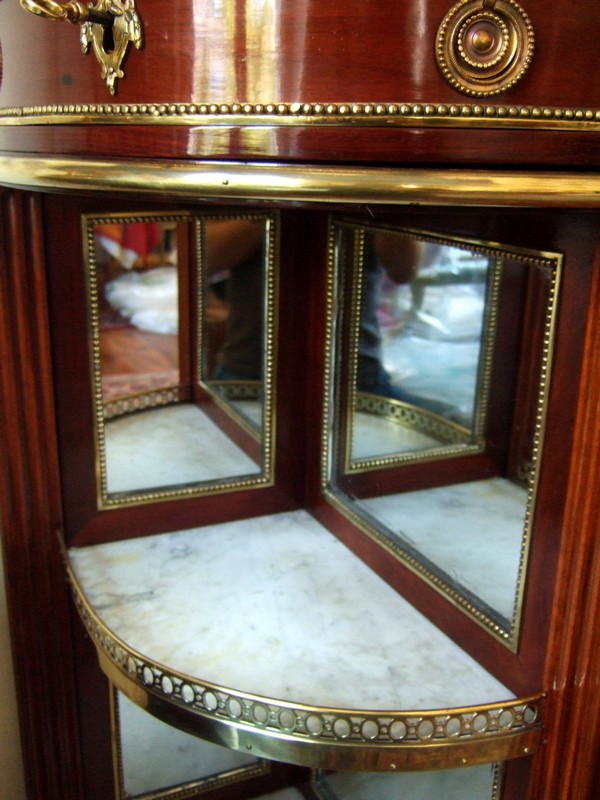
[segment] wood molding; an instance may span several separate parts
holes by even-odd
[[[592,797],[594,776],[598,765],[598,743],[600,739],[600,695],[598,691],[598,677],[600,673],[600,494],[597,488],[600,484],[600,377],[597,358],[600,351],[600,257],[596,255],[590,305],[575,435],[570,467],[571,476],[564,527],[564,543],[559,563],[544,681],[547,691],[545,746],[536,760],[532,799],[563,800]]]
[[[69,617],[70,609],[58,538],[61,523],[56,442],[54,436],[54,414],[49,349],[49,337],[39,197],[4,191],[0,196],[1,219],[0,228],[0,442],[0,504],[2,511],[7,594],[28,796],[56,800],[68,797],[82,797],[76,731],[76,710],[73,702],[74,668]]]

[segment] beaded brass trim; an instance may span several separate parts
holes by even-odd
[[[122,104],[56,104],[0,108],[0,126],[48,125],[129,125],[228,126],[300,126],[363,125],[369,127],[424,127],[529,128],[548,130],[600,130],[600,109],[584,107],[563,107],[514,104],[415,102],[358,103],[354,102],[342,103],[156,103]]]
[[[147,711],[177,727],[197,731],[202,738],[262,757],[303,765],[331,769],[361,769],[384,771],[439,768],[499,761],[536,753],[540,741],[543,695],[460,708],[408,711],[375,711],[319,707],[262,697],[219,686],[172,670],[135,651],[108,629],[94,611],[79,584],[67,557],[67,568],[78,612],[97,650],[101,667],[114,686]]]

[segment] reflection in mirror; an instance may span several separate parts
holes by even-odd
[[[205,345],[199,348],[199,372],[201,384],[217,401],[234,413],[257,439],[263,429],[263,383],[266,334],[269,328],[266,318],[268,308],[265,297],[266,282],[264,264],[268,255],[265,249],[265,221],[260,218],[242,218],[232,219],[212,218],[201,221],[202,259],[202,280],[205,287],[203,325],[201,332]]]
[[[270,772],[270,766],[267,762],[206,741],[168,725],[137,706],[121,693],[113,689],[111,693],[111,710],[113,718],[115,773],[119,778],[119,798],[144,798],[155,800],[191,797],[218,787],[239,784],[250,779],[266,775]]]
[[[346,222],[334,226],[331,252],[329,330],[333,356],[326,420],[329,446],[324,461],[324,487],[330,501],[374,539],[510,647],[517,648],[520,606],[534,515],[561,255],[533,252],[406,229],[365,227]]]
[[[271,438],[260,433],[270,424],[272,373],[272,330],[275,311],[269,299],[275,292],[271,218],[265,215],[213,218],[206,214],[202,219],[185,214],[87,217],[87,263],[96,405],[96,435],[100,507],[269,484],[272,467]],[[233,323],[234,303],[225,272],[236,267],[246,280],[243,291],[249,291],[249,280],[256,284],[251,328],[241,332]],[[253,356],[255,372],[249,377],[243,372],[235,376],[224,372],[224,364],[239,352]],[[243,270],[245,256],[251,259],[252,269]],[[209,369],[214,388],[204,379]],[[191,257],[195,246],[199,257]]]
[[[352,403],[349,468],[360,468],[409,457],[440,456],[440,450],[467,446],[471,449],[481,449],[488,382],[484,373],[491,337],[481,339],[489,306],[485,300],[495,288],[496,264],[490,256],[455,246],[379,230],[364,232],[361,245],[361,279],[354,292],[356,331],[354,337],[356,374],[353,383],[355,394]]]

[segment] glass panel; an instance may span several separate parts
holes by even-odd
[[[488,314],[486,300],[494,288],[495,265],[490,256],[461,247],[420,239],[415,236],[395,232],[366,230],[360,233],[360,281],[353,286],[357,329],[354,333],[356,375],[353,381],[355,392],[350,421],[350,469],[380,464],[426,454],[433,449],[439,456],[439,448],[470,445],[472,449],[482,446],[486,388],[483,371],[490,338],[481,339]]]
[[[224,219],[216,218],[202,221],[203,260],[203,275],[205,281],[203,327],[201,334],[204,338],[205,346],[199,348],[201,384],[215,399],[229,409],[258,440],[263,428],[263,390],[265,335],[265,316],[268,312],[264,264],[266,255],[264,245],[264,222],[259,219]]]
[[[401,774],[385,773],[333,773],[326,775],[318,771],[316,782],[323,800],[371,800],[376,797],[394,799],[409,798],[413,800],[430,800],[434,798],[443,798],[443,800],[499,800],[501,792],[501,766],[496,764],[485,764],[477,766],[448,770],[436,770],[420,772],[406,772]]]
[[[331,502],[362,529],[513,649],[517,646],[520,610],[535,503],[551,358],[555,308],[561,255],[517,250],[485,242],[445,237],[422,231],[358,226],[346,221],[334,226],[330,282],[329,333],[333,356],[326,411],[328,442],[323,471],[324,489]]]
[[[172,798],[176,790],[187,796],[219,786],[241,782],[269,772],[268,764],[255,758],[205,741],[166,724],[135,705],[122,694],[115,691],[111,694],[116,723],[114,727],[117,762],[116,766],[121,779],[123,797],[141,797],[150,794],[154,800],[162,796],[161,789],[166,789],[164,796]]]
[[[100,506],[122,505],[216,491],[231,490],[270,482],[272,467],[271,437],[262,435],[271,417],[272,392],[274,304],[273,219],[265,214],[224,217],[177,214],[86,218],[92,356],[96,403],[96,432]],[[236,356],[243,367],[252,366],[252,371],[226,372],[226,364],[234,364]]]

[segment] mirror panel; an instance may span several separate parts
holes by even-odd
[[[130,701],[125,695],[113,688],[110,694],[115,768],[118,779],[119,800],[130,798],[157,800],[190,797],[226,786],[235,786],[251,779],[269,775],[270,763],[203,740],[164,723]]]
[[[200,335],[198,371],[202,388],[212,396],[216,403],[226,408],[258,441],[264,429],[264,392],[265,352],[268,348],[269,332],[273,330],[272,319],[274,304],[266,281],[265,260],[273,257],[266,251],[264,220],[260,218],[232,219],[216,217],[199,222],[199,231],[201,240],[204,314]]]
[[[349,402],[354,411],[349,417],[347,469],[355,470],[426,457],[439,457],[444,449],[451,454],[462,449],[477,450],[482,448],[489,377],[487,370],[493,338],[489,319],[498,280],[499,264],[493,257],[460,246],[422,238],[411,232],[355,230],[359,266],[350,288],[355,329],[352,333],[354,375],[350,381],[354,395]]]
[[[562,259],[560,254],[527,251],[485,242],[398,227],[366,226],[343,220],[331,226],[328,332],[331,354],[325,415],[327,449],[323,461],[323,488],[331,503],[356,525],[512,649],[517,648],[521,600],[525,584],[528,549],[532,532],[550,372],[557,295]]]
[[[274,216],[248,213],[226,216],[181,214],[116,215],[84,218],[92,368],[95,402],[95,427],[99,507],[119,506],[271,484],[272,480],[272,425],[275,304]],[[220,367],[226,351],[230,360],[254,358],[254,374],[224,375]],[[246,302],[252,290],[257,301],[251,306]],[[244,313],[253,326],[244,328]]]

